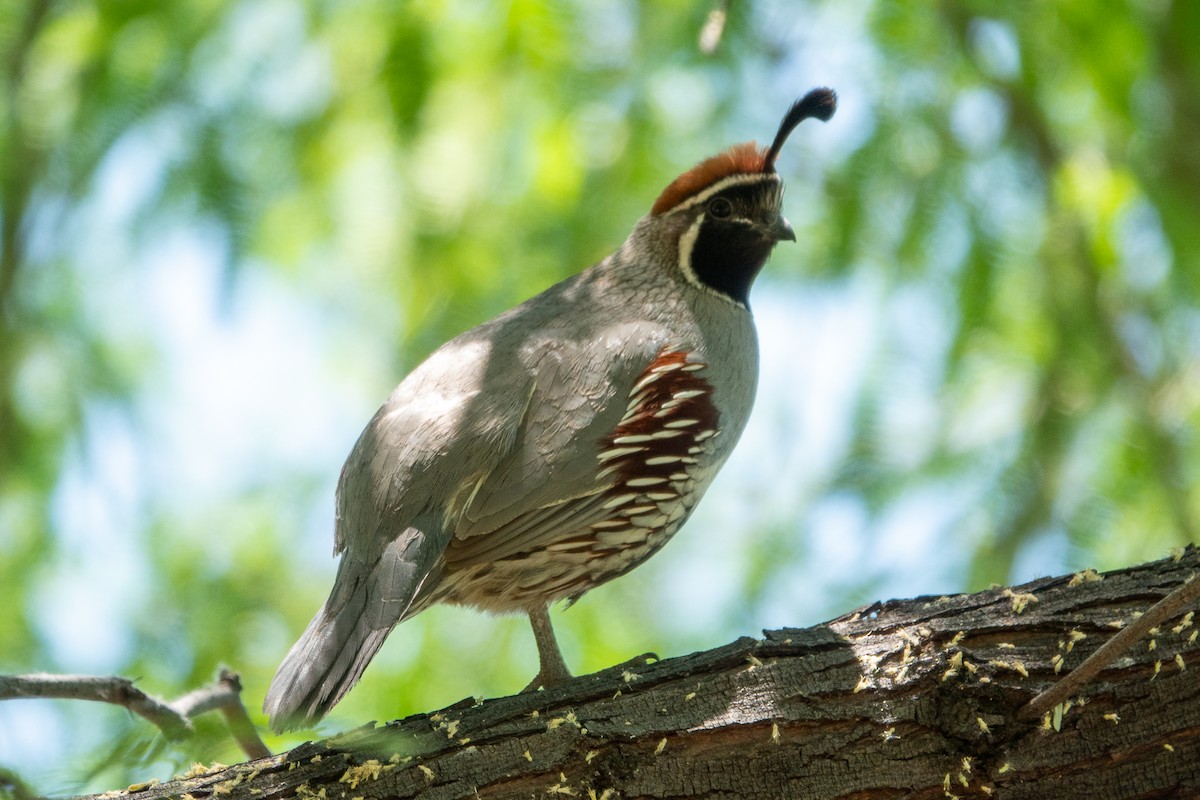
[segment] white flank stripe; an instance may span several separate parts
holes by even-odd
[[[645,401],[646,397],[644,394],[638,394],[632,393],[627,404],[626,413],[631,412]]]
[[[612,440],[614,445],[623,445],[640,444],[651,441],[654,437],[650,435],[640,434],[635,434],[618,437]]]
[[[653,486],[664,483],[668,480],[661,477],[644,477],[626,480],[626,486],[632,488],[639,488]]]
[[[622,509],[620,513],[627,516],[644,514],[656,510],[656,506],[652,505],[643,505],[641,506],[636,506],[626,509]]]
[[[608,510],[632,501],[638,496],[633,493],[627,493],[629,494],[620,495],[611,499],[602,506],[603,509]]]
[[[641,379],[631,390],[631,396],[635,395],[644,390],[654,383],[661,375],[658,373],[651,372]]]
[[[598,457],[601,462],[606,461],[623,456],[644,451],[647,448],[641,447],[619,447],[602,452]]]

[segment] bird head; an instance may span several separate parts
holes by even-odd
[[[687,281],[703,289],[710,290],[739,305],[747,306],[750,286],[778,241],[796,239],[793,230],[781,213],[783,186],[774,164],[786,139],[802,120],[813,117],[826,121],[836,112],[837,94],[828,88],[816,88],[794,103],[785,115],[770,146],[762,149],[754,142],[743,143],[707,159],[678,177],[662,192],[651,209],[651,216],[678,233],[678,267]]]

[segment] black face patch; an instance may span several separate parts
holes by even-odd
[[[753,281],[764,265],[777,241],[772,229],[780,214],[781,187],[777,181],[732,186],[708,198],[700,208],[702,219],[697,236],[690,253],[690,267],[697,280],[709,287],[748,307],[748,294]]]
[[[753,281],[764,265],[776,243],[776,239],[766,234],[762,228],[741,222],[708,219],[702,224],[691,254],[691,269],[700,282],[742,304],[748,306],[748,294]]]

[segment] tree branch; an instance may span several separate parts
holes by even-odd
[[[1008,800],[1078,797],[1101,800],[1200,796],[1200,675],[1196,629],[1190,613],[1153,631],[1147,645],[1107,657],[1086,684],[1070,683],[1072,696],[1039,721],[1021,718],[1021,709],[1060,681],[1060,671],[1084,662],[1117,627],[1128,641],[1138,612],[1172,615],[1183,609],[1177,591],[1200,569],[1200,551],[1190,548],[1179,557],[1103,575],[1087,572],[974,594],[879,603],[813,628],[769,631],[762,640],[745,638],[716,649],[633,668],[613,668],[546,691],[460,704],[377,727],[373,724],[284,754],[125,793],[110,793],[105,800],[222,796],[221,800],[300,796],[417,798],[639,797],[840,798],[904,798],[985,797]],[[1169,595],[1172,605],[1150,608]]]
[[[192,732],[191,719],[211,710],[220,710],[225,717],[232,735],[249,758],[262,758],[270,755],[253,726],[241,701],[241,684],[238,674],[223,668],[218,677],[212,684],[184,695],[172,703],[168,703],[137,688],[130,679],[113,676],[52,675],[43,673],[23,675],[0,675],[0,700],[28,698],[50,698],[98,701],[119,705],[144,718],[160,729],[167,738],[176,740],[184,738]]]

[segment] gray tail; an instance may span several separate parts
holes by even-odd
[[[364,612],[368,600],[366,586],[358,585],[339,607],[332,607],[338,591],[334,593],[309,624],[301,637],[291,649],[278,669],[266,696],[263,710],[269,715],[271,727],[278,731],[310,726],[325,715],[356,683],[369,661],[379,649],[391,628],[375,629],[366,624]]]
[[[418,534],[405,541],[393,541],[374,565],[354,564],[348,556],[343,559],[331,595],[282,662],[267,693],[263,707],[274,730],[281,731],[310,726],[324,716],[355,684],[394,626],[411,612],[412,601],[428,572],[413,556],[423,536]]]

